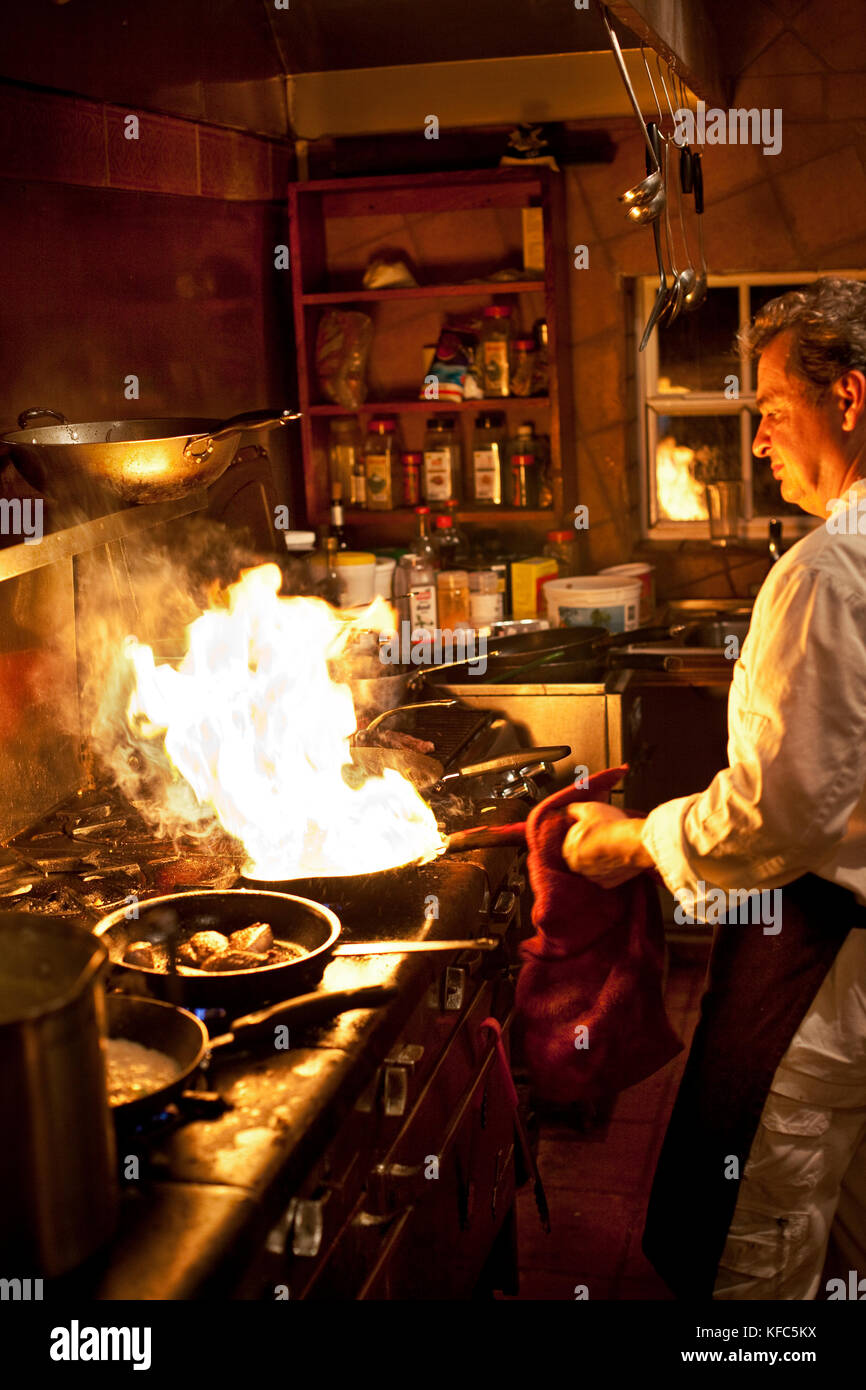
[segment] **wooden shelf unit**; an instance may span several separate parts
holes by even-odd
[[[567,275],[569,262],[561,175],[542,167],[508,168],[455,173],[309,181],[289,186],[290,251],[307,521],[311,527],[327,522],[329,501],[328,456],[329,424],[334,417],[358,415],[363,435],[369,415],[383,413],[399,416],[404,448],[420,449],[426,416],[454,415],[461,427],[465,470],[475,414],[487,411],[505,411],[510,434],[525,418],[550,439],[552,509],[479,508],[468,500],[459,513],[461,520],[477,525],[521,524],[537,533],[540,545],[547,530],[571,525],[576,494],[576,467],[570,379]],[[417,399],[422,383],[422,348],[435,340],[448,312],[458,312],[459,300],[483,306],[505,300],[518,306],[519,327],[528,332],[534,318],[547,319],[550,377],[547,397],[486,398],[452,403]],[[334,305],[363,307],[373,318],[373,340],[368,365],[369,397],[354,411],[322,399],[314,363],[316,336],[322,312]],[[546,269],[542,279],[497,281],[475,279],[521,263],[520,209],[542,208]],[[403,251],[427,283],[407,288],[362,289],[365,265],[380,250]],[[393,545],[395,534],[408,541],[415,528],[412,510],[348,512],[346,525],[369,532],[374,545],[376,525]]]

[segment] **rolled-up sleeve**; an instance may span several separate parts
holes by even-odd
[[[662,804],[648,815],[641,838],[674,896],[695,895],[699,881],[727,890],[779,887],[808,871],[815,871],[837,850],[866,781],[866,603],[835,577],[819,569],[791,565],[776,577],[772,571],[755,605],[751,630],[735,668],[729,703],[729,763],[704,792]]]

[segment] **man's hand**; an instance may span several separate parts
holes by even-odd
[[[642,843],[641,836],[644,820],[627,817],[624,812],[605,803],[587,802],[568,806],[568,813],[575,823],[568,831],[563,842],[563,857],[569,868],[605,888],[614,888],[654,864],[652,858]]]

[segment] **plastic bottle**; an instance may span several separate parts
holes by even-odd
[[[451,499],[448,513],[439,515],[435,519],[434,545],[438,556],[438,568],[442,570],[465,568],[468,562],[469,552],[468,540],[464,532],[458,527],[455,513],[457,504],[455,500]]]
[[[467,571],[458,569],[440,571],[437,578],[438,617],[441,631],[451,631],[460,626],[468,626],[470,621],[470,600],[469,577]]]

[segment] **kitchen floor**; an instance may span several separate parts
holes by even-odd
[[[620,1095],[608,1126],[593,1138],[563,1126],[543,1124],[537,1157],[551,1213],[551,1233],[546,1236],[539,1222],[530,1185],[517,1196],[520,1261],[520,1300],[574,1300],[576,1286],[585,1284],[590,1300],[653,1300],[674,1298],[641,1252],[641,1240],[648,1198],[658,1156],[697,1021],[706,968],[707,951],[703,948],[672,948],[665,999],[669,1018],[687,1047],[661,1071]]]

